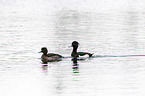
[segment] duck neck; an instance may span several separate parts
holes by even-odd
[[[77,47],[75,48],[74,46],[73,51],[73,52],[77,53]]]
[[[43,53],[43,55],[47,55],[47,53]]]

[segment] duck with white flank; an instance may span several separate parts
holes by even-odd
[[[79,43],[77,41],[73,41],[72,44],[73,50],[71,54],[72,57],[77,57],[87,55],[90,57],[94,54],[93,53],[83,52],[77,52],[77,47],[78,49]]]

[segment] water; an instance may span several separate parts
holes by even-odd
[[[0,3],[0,52],[1,53],[0,58],[0,93],[4,96],[11,96],[9,95],[21,96],[84,96],[144,96],[145,94],[144,90],[145,86],[144,79],[145,81],[145,50],[144,52],[145,44],[145,32],[144,28],[145,24],[145,9],[143,0],[37,0],[37,2],[34,0],[1,0]],[[77,64],[72,62],[70,56],[72,49],[68,47],[74,39],[80,43],[79,50],[94,53],[94,58],[88,58],[85,60],[77,61]],[[45,65],[40,61],[41,54],[38,53],[43,46],[48,48],[50,52],[53,52],[61,54],[66,57],[61,62],[52,62]]]

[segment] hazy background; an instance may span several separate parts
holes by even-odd
[[[24,96],[28,95],[35,96],[75,96],[98,96],[144,96],[145,82],[145,56],[144,58],[145,52],[144,50],[145,46],[145,0],[36,0],[0,0],[0,86],[0,95],[7,96],[13,95],[18,96]],[[78,51],[84,51],[94,53],[95,57],[93,58],[89,58],[83,61],[78,61],[77,65],[72,63],[71,58],[66,58],[59,62],[52,62],[47,65],[43,65],[40,58],[42,54],[38,53],[42,47],[47,47],[50,52],[58,53],[66,57],[70,56],[72,48],[67,47],[76,39],[80,44]]]

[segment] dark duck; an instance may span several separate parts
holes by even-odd
[[[86,52],[77,52],[77,51],[79,44],[77,41],[73,41],[72,44],[73,50],[71,54],[72,57],[77,57],[87,55],[90,57],[94,54]]]
[[[60,61],[63,56],[62,56],[58,54],[52,53],[48,53],[48,51],[46,47],[42,47],[40,52],[44,53],[43,54],[41,57],[41,58],[44,63],[56,61]]]

